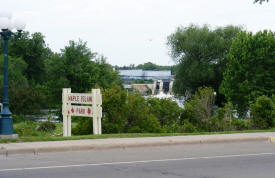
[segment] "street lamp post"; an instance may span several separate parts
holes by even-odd
[[[20,20],[15,20],[12,24],[11,19],[11,13],[2,11],[1,13],[0,11],[0,28],[2,31],[0,32],[1,36],[4,41],[4,85],[3,90],[4,88],[3,95],[3,108],[1,113],[0,124],[0,138],[13,138],[18,136],[13,132],[13,124],[12,120],[11,113],[8,106],[9,105],[8,96],[8,43],[9,39],[13,36],[20,36],[22,32],[22,31],[25,27],[25,23],[24,22]],[[14,28],[19,32],[17,33],[13,33],[12,30]]]

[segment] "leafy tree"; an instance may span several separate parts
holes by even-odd
[[[107,88],[111,86],[112,82],[118,83],[120,82],[119,77],[117,72],[113,71],[112,67],[105,61],[104,57],[97,59],[96,57],[96,53],[92,53],[88,47],[87,49],[86,43],[81,40],[77,42],[73,41],[69,41],[69,45],[62,49],[60,54],[54,54],[53,57],[47,60],[46,63],[47,82],[44,89],[48,96],[52,99],[51,103],[56,104],[61,102],[62,88],[71,88],[73,92],[78,92],[83,93],[89,91],[97,84],[103,88]]]
[[[204,123],[207,123],[210,119],[213,113],[214,100],[215,100],[214,90],[210,88],[199,88],[194,95],[192,95],[191,99],[185,102],[184,108],[183,112],[181,116],[181,120],[187,120],[189,121],[196,126],[201,129],[207,129],[208,126]]]
[[[162,126],[171,126],[175,124],[179,124],[179,118],[181,113],[181,109],[177,104],[177,103],[169,99],[163,99],[153,98],[149,98],[147,101],[151,113],[153,113],[155,117],[157,117],[160,122]]]
[[[157,133],[162,132],[161,126],[160,123],[156,117],[151,113],[149,108],[146,103],[146,101],[144,97],[138,94],[130,94],[127,98],[127,108],[126,113],[127,120],[126,127],[128,132],[137,133]]]
[[[221,82],[223,77],[223,71],[225,70],[227,61],[227,54],[231,45],[232,41],[240,31],[242,29],[240,27],[232,26],[228,26],[219,28],[212,30],[207,26],[200,27],[195,25],[191,25],[187,27],[181,27],[177,28],[176,32],[172,34],[168,37],[168,43],[167,43],[171,50],[170,53],[173,58],[178,64],[176,71],[174,86],[173,88],[175,93],[179,95],[185,95],[185,97],[187,93],[194,93],[198,87],[212,87],[217,93],[217,103],[221,104],[224,99],[222,95],[218,91]]]
[[[24,74],[25,70],[27,69],[27,65],[25,61],[20,58],[15,58],[10,56],[9,59],[9,65],[8,69],[9,75],[9,100],[10,106],[9,106],[13,114],[30,114],[38,112],[41,108],[43,104],[43,96],[39,91],[37,87],[29,85],[26,77]],[[0,91],[4,91],[3,90],[3,70],[4,56],[0,54],[0,66],[2,66],[0,69]],[[1,102],[3,97],[2,92],[1,92],[0,98]]]
[[[16,58],[9,56],[9,60],[8,73],[9,82],[15,82],[18,84],[27,84],[28,82],[26,77],[24,74],[25,70],[27,69],[27,65],[25,61],[20,58]],[[3,85],[3,81],[4,65],[4,55],[0,55],[0,85]]]
[[[102,122],[103,132],[106,133],[121,133],[126,132],[126,111],[126,102],[127,96],[126,92],[121,90],[121,88],[117,85],[113,85],[112,88],[102,90],[102,97],[103,97],[102,101],[103,101],[102,105],[104,116]]]
[[[270,0],[254,0],[254,3],[258,3],[262,4],[264,2],[268,2]]]
[[[251,33],[245,32],[241,32],[232,44],[229,54],[229,60],[227,65],[227,69],[224,74],[224,79],[222,82],[220,90],[226,97],[228,101],[231,101],[233,105],[237,108],[238,112],[241,117],[244,117],[249,107],[249,103],[254,103],[256,99],[260,96],[264,95],[270,97],[275,93],[275,33],[268,31],[262,31],[264,32],[259,32],[254,35]]]
[[[262,96],[258,97],[255,103],[251,105],[251,111],[252,119],[254,126],[254,127],[258,128],[263,129],[269,128],[274,126],[275,112],[275,106],[271,99],[265,96]]]
[[[23,74],[27,77],[28,81],[33,81],[36,83],[38,83],[42,84],[45,80],[45,59],[49,58],[52,54],[51,50],[47,47],[44,37],[41,33],[35,33],[31,34],[28,32],[24,32],[20,38],[11,38],[9,44],[9,55],[16,58],[21,58],[28,64],[26,69]],[[2,48],[0,53],[2,53]]]

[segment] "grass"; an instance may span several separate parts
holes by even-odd
[[[14,130],[19,134],[19,138],[17,139],[0,139],[0,143],[21,142],[26,142],[47,141],[54,141],[71,140],[92,139],[118,138],[124,138],[145,137],[150,137],[171,136],[175,136],[196,135],[223,134],[244,133],[269,132],[275,132],[275,128],[268,129],[264,130],[253,130],[231,131],[209,132],[205,132],[183,133],[135,133],[113,134],[91,135],[74,136],[68,137],[62,137],[62,124],[57,122],[57,126],[54,132],[49,133],[47,132],[37,131],[35,128],[40,124],[35,122],[30,122],[26,121],[28,122],[23,122],[15,124],[14,125]]]

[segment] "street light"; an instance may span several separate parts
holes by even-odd
[[[12,15],[10,12],[4,11],[0,11],[0,29],[1,29],[0,33],[4,42],[4,82],[3,103],[3,108],[1,113],[0,124],[0,138],[12,138],[17,137],[17,135],[13,133],[13,125],[12,120],[11,113],[8,106],[9,103],[8,98],[8,43],[9,39],[13,36],[19,37],[21,35],[22,31],[25,27],[25,22],[21,20],[15,20],[14,19],[13,24],[11,20]],[[13,33],[12,30],[14,28],[16,29],[18,33]]]

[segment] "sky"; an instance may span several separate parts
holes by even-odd
[[[229,25],[239,25],[244,26],[245,30],[255,32],[266,29],[275,31],[275,4],[274,0],[270,0],[269,3],[258,4],[254,4],[252,0],[146,0],[0,0],[0,9],[7,9],[13,13],[13,19],[18,18],[23,19],[27,22],[26,30],[32,33],[37,32],[41,32],[45,37],[46,42],[54,52],[58,52],[69,44],[70,40],[81,40],[86,41],[88,46],[92,52],[96,52],[107,57],[107,62],[111,64],[120,66],[132,64],[141,64],[147,62],[152,62],[161,65],[174,65],[173,59],[169,55],[169,47],[166,45],[167,41],[167,37],[175,31],[177,27],[181,26],[185,27],[191,24],[201,25],[206,24],[213,28]]]

